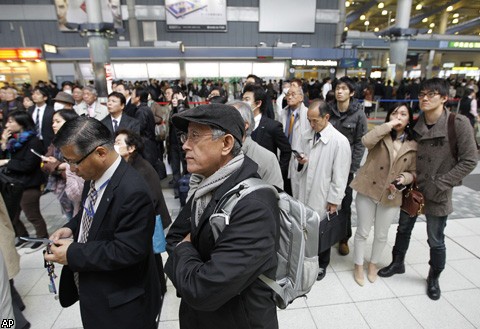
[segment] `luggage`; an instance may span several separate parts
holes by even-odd
[[[20,203],[21,199],[24,189],[24,184],[19,180],[10,176],[6,167],[2,167],[0,170],[0,192],[4,200],[10,219],[13,220],[16,214],[20,209]]]
[[[347,232],[347,219],[341,209],[340,211],[333,214],[329,214],[328,211],[325,218],[321,220],[320,224],[319,251],[320,253],[330,248],[345,237]]]
[[[258,189],[267,188],[273,191],[277,197],[280,211],[280,233],[277,254],[277,268],[275,281],[261,274],[259,278],[275,291],[275,302],[279,308],[284,309],[297,298],[306,295],[311,289],[316,280],[319,268],[318,263],[319,228],[320,219],[318,213],[303,204],[286,193],[257,178],[249,178],[235,186],[222,197],[209,220],[215,240],[219,237],[224,228],[229,224],[229,217],[237,202],[245,196]]]

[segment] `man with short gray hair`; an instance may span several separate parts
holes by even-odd
[[[108,114],[108,110],[106,106],[101,104],[97,99],[98,95],[97,90],[92,86],[85,86],[83,89],[83,99],[86,106],[81,108],[77,108],[77,112],[80,116],[85,115],[96,119],[100,121],[105,118]]]
[[[245,127],[246,135],[243,141],[242,149],[244,153],[258,164],[258,173],[265,182],[283,189],[283,178],[277,158],[274,154],[254,141],[251,137],[254,125],[254,116],[250,106],[243,101],[236,100],[229,102],[226,105],[232,105],[239,111],[245,123]]]

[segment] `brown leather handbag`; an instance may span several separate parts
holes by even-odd
[[[410,217],[414,217],[419,215],[423,213],[424,209],[424,197],[422,193],[418,189],[415,178],[414,180],[408,188],[403,191],[401,210],[407,213]]]

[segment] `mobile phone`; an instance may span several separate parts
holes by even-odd
[[[401,184],[397,181],[396,180],[392,182],[392,183],[398,191],[403,191],[406,187],[405,185]]]
[[[37,152],[33,149],[29,150],[34,154],[39,157],[40,157],[42,160],[46,157]]]
[[[304,158],[303,157],[298,151],[294,150],[292,150],[293,155],[294,153],[295,158],[300,159]]]

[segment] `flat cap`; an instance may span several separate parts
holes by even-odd
[[[74,100],[73,96],[65,92],[59,91],[53,100],[55,101],[72,104],[73,105],[75,104],[75,100]]]
[[[238,110],[233,106],[222,104],[209,104],[207,105],[203,105],[183,111],[172,116],[172,121],[175,127],[182,131],[187,132],[188,130],[188,124],[191,122],[212,126],[226,132],[226,133],[230,134],[242,145],[245,132],[245,123]]]

